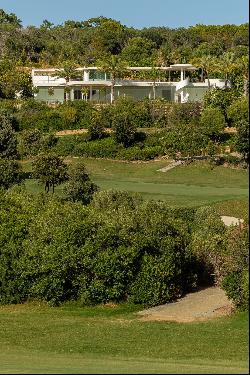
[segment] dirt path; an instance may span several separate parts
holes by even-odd
[[[190,293],[175,302],[155,307],[141,311],[138,313],[142,320],[148,321],[149,320],[161,320],[181,322],[188,322],[206,320],[211,319],[230,314],[233,310],[233,306],[226,296],[223,290],[217,287],[208,287],[196,292]]]

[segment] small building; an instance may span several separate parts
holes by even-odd
[[[134,98],[136,100],[159,98],[164,98],[166,101],[183,103],[188,102],[202,101],[204,95],[209,87],[225,87],[225,80],[215,79],[205,80],[205,82],[193,82],[187,73],[197,70],[197,68],[190,64],[174,64],[167,67],[158,67],[154,68],[160,72],[165,72],[165,78],[168,74],[168,79],[163,80],[159,78],[155,80],[148,80],[116,79],[114,87],[114,97],[127,96]],[[32,69],[32,81],[34,89],[34,96],[36,100],[50,103],[63,102],[68,98],[71,100],[84,100],[98,103],[111,102],[111,89],[112,83],[110,74],[103,72],[99,67],[82,67],[75,70],[79,72],[79,78],[70,79],[67,83],[66,79],[57,77],[56,73],[59,69],[52,68],[44,69]],[[144,71],[148,72],[153,69],[152,67],[127,67],[127,71]],[[171,72],[179,72],[180,79],[171,81]]]

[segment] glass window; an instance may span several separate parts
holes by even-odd
[[[82,98],[81,90],[77,89],[75,90],[74,91],[74,100],[81,100]]]

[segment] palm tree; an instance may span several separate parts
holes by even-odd
[[[151,68],[150,73],[150,77],[152,78],[153,82],[153,99],[156,99],[156,81],[159,77],[159,73],[160,73],[159,69],[153,65]]]
[[[88,96],[89,92],[89,88],[87,87],[82,87],[81,90],[81,94],[82,92],[85,101],[87,101]]]
[[[70,91],[68,86],[70,79],[74,78],[78,78],[80,75],[80,74],[76,69],[76,68],[75,64],[68,62],[66,62],[61,69],[56,69],[55,73],[53,73],[53,76],[60,78],[64,78],[66,81],[66,86],[65,90],[66,96],[66,100],[67,102],[70,98]]]
[[[192,64],[202,69],[202,80],[203,82],[203,78],[204,72],[206,76],[208,81],[208,89],[210,89],[210,82],[209,77],[211,72],[215,71],[215,70],[217,66],[217,61],[215,57],[211,55],[205,55],[199,58],[195,58],[192,60]]]
[[[101,70],[107,73],[110,73],[111,77],[111,103],[113,103],[114,99],[114,89],[116,82],[118,78],[122,78],[124,75],[126,70],[126,66],[124,62],[121,60],[119,56],[115,55],[106,55],[98,64]]]
[[[229,52],[225,52],[218,61],[218,67],[220,72],[224,73],[225,77],[225,87],[227,87],[228,81],[230,75],[234,70],[236,66],[235,61],[235,55],[233,52],[227,51]]]

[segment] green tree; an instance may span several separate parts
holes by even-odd
[[[17,16],[13,13],[7,13],[2,9],[0,9],[0,25],[10,25],[15,27],[16,28],[20,28],[21,26],[21,20],[17,18]]]
[[[56,69],[55,73],[53,73],[53,76],[60,78],[64,78],[66,82],[65,92],[66,94],[66,101],[70,100],[70,96],[69,83],[71,79],[79,77],[80,75],[79,71],[77,71],[76,65],[73,63],[69,62],[65,62],[62,69]]]
[[[111,103],[113,103],[115,97],[114,96],[114,88],[118,78],[123,78],[121,77],[125,74],[126,68],[125,64],[118,55],[107,55],[103,57],[102,61],[99,61],[98,64],[101,70],[105,72],[110,74],[111,78]]]
[[[230,76],[234,71],[236,67],[235,60],[235,55],[233,52],[227,51],[229,52],[225,52],[219,59],[217,64],[218,70],[224,74],[225,82],[225,87],[227,87]]]
[[[208,82],[208,87],[210,90],[210,82],[209,77],[210,79],[210,74],[216,70],[217,65],[217,61],[214,56],[210,55],[205,55],[199,58],[194,58],[192,61],[193,64],[198,67],[202,69],[202,76],[201,80],[203,81],[203,75],[204,73],[207,78]]]
[[[235,146],[236,151],[238,151],[243,157],[246,162],[249,163],[249,123],[245,121],[241,121],[243,122],[239,122],[236,129],[237,129],[237,132]]]
[[[42,144],[42,132],[38,129],[30,129],[28,130],[24,130],[22,133],[20,143],[21,149],[21,153],[24,155],[29,155],[29,156],[38,154],[41,150]]]
[[[248,164],[249,160],[249,105],[248,101],[246,97],[237,100],[229,106],[227,110],[227,114],[230,120],[231,120],[232,126],[235,126],[237,131],[236,138],[235,149],[244,156],[243,157]]]
[[[225,118],[223,114],[219,108],[206,108],[202,111],[200,121],[203,129],[203,133],[210,137],[212,140],[217,141],[219,140],[220,136],[223,132],[224,128],[226,127],[226,123]]]
[[[100,139],[104,137],[105,135],[105,131],[103,117],[101,113],[99,112],[93,112],[92,115],[91,120],[88,126],[88,136],[90,140]]]
[[[241,74],[243,78],[244,84],[244,96],[247,96],[248,92],[249,78],[249,56],[247,55],[243,55],[245,56],[241,56],[237,61],[237,65],[238,69]]]
[[[91,181],[89,176],[86,171],[85,166],[83,163],[80,162],[76,164],[69,167],[68,176],[68,180],[65,185],[64,192],[68,200],[74,201],[79,201],[86,205],[89,204],[92,199],[94,192],[98,189],[96,185]]]
[[[17,141],[16,134],[11,125],[11,121],[10,120],[5,114],[1,113],[0,114],[0,158],[12,158],[12,159],[17,157]]]
[[[20,166],[17,162],[18,161],[8,159],[4,158],[6,159],[0,159],[0,187],[2,187],[5,189],[7,189],[13,185],[16,184],[20,183],[22,179],[22,170]]]
[[[39,182],[45,185],[45,192],[49,192],[49,191],[52,186],[52,191],[54,194],[54,186],[59,185],[67,180],[67,166],[60,157],[55,154],[41,154],[36,157],[32,164],[33,168],[32,172],[34,177],[39,180]]]
[[[137,128],[133,118],[133,113],[134,107],[133,102],[126,98],[119,98],[116,103],[114,109],[112,120],[112,127],[114,131],[114,137],[117,143],[123,144],[126,147],[132,145],[135,139],[136,133]]]

